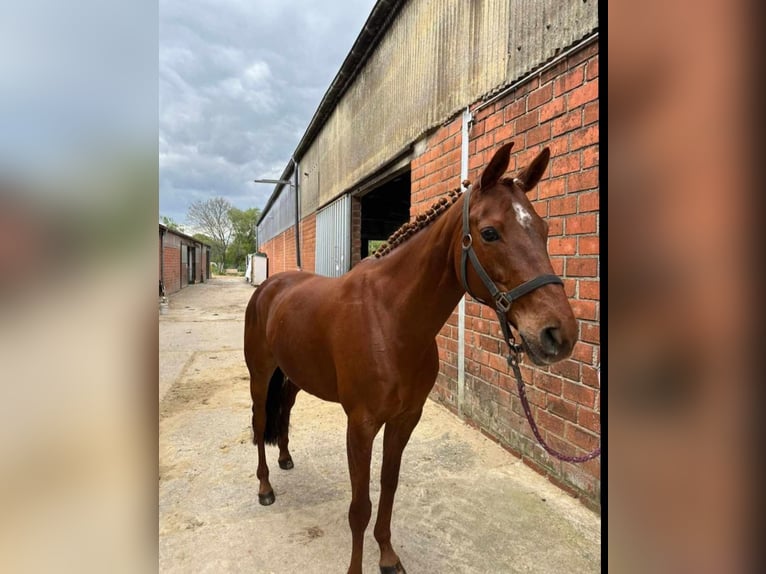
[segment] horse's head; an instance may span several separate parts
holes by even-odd
[[[463,237],[463,250],[469,242],[480,265],[501,292],[507,292],[534,278],[553,273],[547,249],[548,225],[535,211],[526,194],[537,186],[549,162],[550,152],[548,148],[543,149],[531,163],[513,178],[503,177],[509,163],[511,149],[513,144],[509,143],[499,148],[470,193],[468,214],[470,239]],[[533,362],[540,365],[552,363],[565,358],[570,354],[577,338],[577,324],[563,286],[557,283],[547,282],[514,300],[504,315],[521,336],[523,346]],[[482,280],[468,257],[465,269],[467,286],[470,292],[492,306],[496,306],[489,289]]]

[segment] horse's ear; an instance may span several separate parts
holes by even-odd
[[[550,156],[550,151],[547,146],[534,159],[516,178],[518,185],[526,192],[531,191],[539,182],[549,162]]]
[[[506,171],[508,167],[510,159],[510,153],[513,146],[513,141],[500,147],[495,153],[491,161],[482,173],[480,180],[480,189],[489,189],[497,183]]]

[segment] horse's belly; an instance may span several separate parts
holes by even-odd
[[[306,354],[301,355],[300,350],[292,350],[274,353],[280,368],[291,381],[303,390],[321,399],[332,402],[339,402],[335,372],[325,365],[323,360],[317,360]]]

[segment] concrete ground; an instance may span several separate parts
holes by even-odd
[[[167,314],[160,316],[159,560],[160,572],[223,573],[345,573],[350,555],[350,533],[347,518],[350,490],[345,452],[345,416],[340,406],[300,393],[293,411],[290,448],[296,467],[288,472],[278,468],[276,447],[267,447],[276,503],[268,508],[258,505],[257,452],[251,442],[249,380],[242,351],[244,309],[254,289],[244,279],[228,277],[189,287],[171,296]],[[594,573],[600,571],[600,518],[442,407],[430,400],[405,452],[392,522],[393,542],[409,574],[442,573]],[[377,505],[382,432],[376,441],[371,489],[374,511],[365,542],[365,572],[378,572],[378,549],[372,533]]]

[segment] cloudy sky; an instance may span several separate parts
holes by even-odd
[[[279,178],[324,94],[354,42],[376,1],[372,0],[160,0],[159,103],[160,214],[183,224],[189,203],[222,195],[238,208],[263,207],[274,186],[251,183],[254,178]]]

